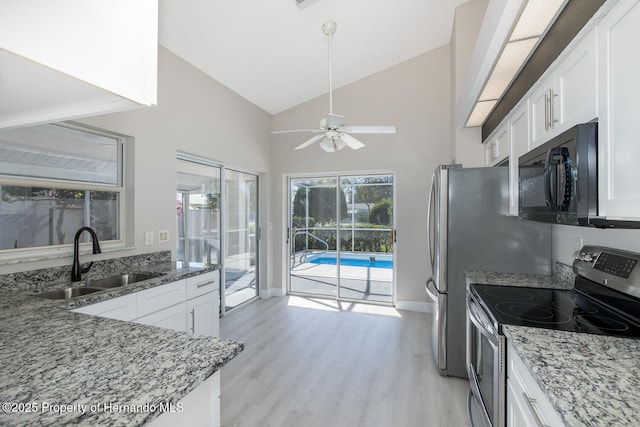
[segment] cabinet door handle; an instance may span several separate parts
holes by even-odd
[[[558,96],[557,94],[554,94],[553,89],[549,89],[549,125],[550,129],[553,129],[555,123],[559,121],[555,118],[554,98]]]
[[[530,411],[533,415],[535,419],[536,423],[539,427],[550,427],[550,426],[544,423],[540,417],[537,410],[535,406],[536,400],[533,398],[529,397],[526,393],[527,392],[522,392],[522,395],[525,400]]]
[[[203,283],[197,284],[196,287],[199,288],[210,285],[215,283],[215,279],[214,281],[211,281]]]
[[[544,97],[544,105],[545,109],[544,113],[545,127],[545,131],[549,131],[549,99],[548,92],[545,92]]]
[[[195,308],[191,310],[192,323],[191,330],[192,333],[195,333]]]

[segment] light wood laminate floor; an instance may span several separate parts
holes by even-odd
[[[221,319],[221,336],[245,342],[245,351],[221,370],[221,410],[223,427],[284,427],[289,426],[316,427],[364,427],[467,426],[466,399],[469,385],[467,380],[440,376],[437,372],[431,351],[431,314],[399,311],[393,308],[361,304],[338,303],[333,301],[290,296],[252,302]]]

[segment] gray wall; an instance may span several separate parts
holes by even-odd
[[[483,18],[488,4],[488,0],[472,0],[456,8],[451,38],[451,68],[452,74],[451,97],[452,101],[451,126],[452,141],[451,148],[451,163],[461,163],[466,167],[483,166],[484,160],[484,152],[481,142],[481,127],[465,128],[460,127],[456,120],[459,107],[458,99],[466,100],[466,96],[461,97],[462,85],[470,71],[469,66]]]
[[[285,249],[285,175],[303,173],[374,171],[392,171],[396,173],[397,275],[397,300],[427,302],[423,287],[428,275],[426,243],[427,194],[431,173],[439,163],[447,163],[450,158],[450,86],[451,82],[449,45],[448,44],[334,91],[334,113],[344,115],[348,125],[397,125],[397,135],[359,135],[366,147],[354,152],[347,148],[337,153],[325,153],[316,144],[303,150],[292,149],[310,136],[305,134],[286,134],[272,136],[272,174],[271,187],[273,194],[270,214],[274,238],[271,252],[277,257],[272,266],[274,270],[273,287],[284,286],[287,272],[283,264]],[[289,129],[316,128],[319,120],[328,113],[328,96],[322,96],[274,116],[273,130]]]
[[[581,241],[585,244],[605,246],[636,252],[640,253],[640,230],[623,230],[601,229],[561,225],[553,225],[553,253],[554,261],[563,263],[568,265],[572,265],[574,253],[579,249],[578,242]]]
[[[134,247],[127,250],[102,254],[93,259],[110,258],[170,249],[175,254],[176,222],[175,218],[176,158],[177,151],[195,154],[268,177],[270,161],[269,137],[272,116],[204,74],[169,51],[160,46],[159,56],[158,106],[154,107],[94,117],[80,120],[84,123],[135,137],[134,151],[135,209],[135,232]],[[46,261],[32,262],[3,266],[3,272],[23,271],[57,265],[71,265],[70,257]],[[263,222],[267,221],[268,203],[268,185],[263,185],[263,204],[261,212]],[[169,243],[157,243],[157,230],[169,230],[170,238]],[[144,231],[154,231],[155,245],[144,246]],[[267,274],[267,260],[265,256],[261,261],[262,274]],[[266,239],[261,243],[266,246]]]

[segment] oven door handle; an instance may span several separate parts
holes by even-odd
[[[498,339],[492,332],[488,330],[476,316],[473,309],[470,307],[478,305],[470,298],[472,297],[468,296],[467,311],[468,316],[470,320],[478,329],[483,336],[485,336],[496,350],[498,346]]]

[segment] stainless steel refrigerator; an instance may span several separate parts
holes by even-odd
[[[458,165],[442,165],[437,168],[433,175],[428,207],[428,253],[432,275],[426,285],[426,291],[435,304],[433,318],[432,345],[437,367],[441,375],[467,377],[465,358],[466,332],[466,280],[465,271],[474,270],[520,273],[551,274],[551,225],[521,220],[516,217],[507,216],[509,203],[508,166],[485,168],[463,168]]]

